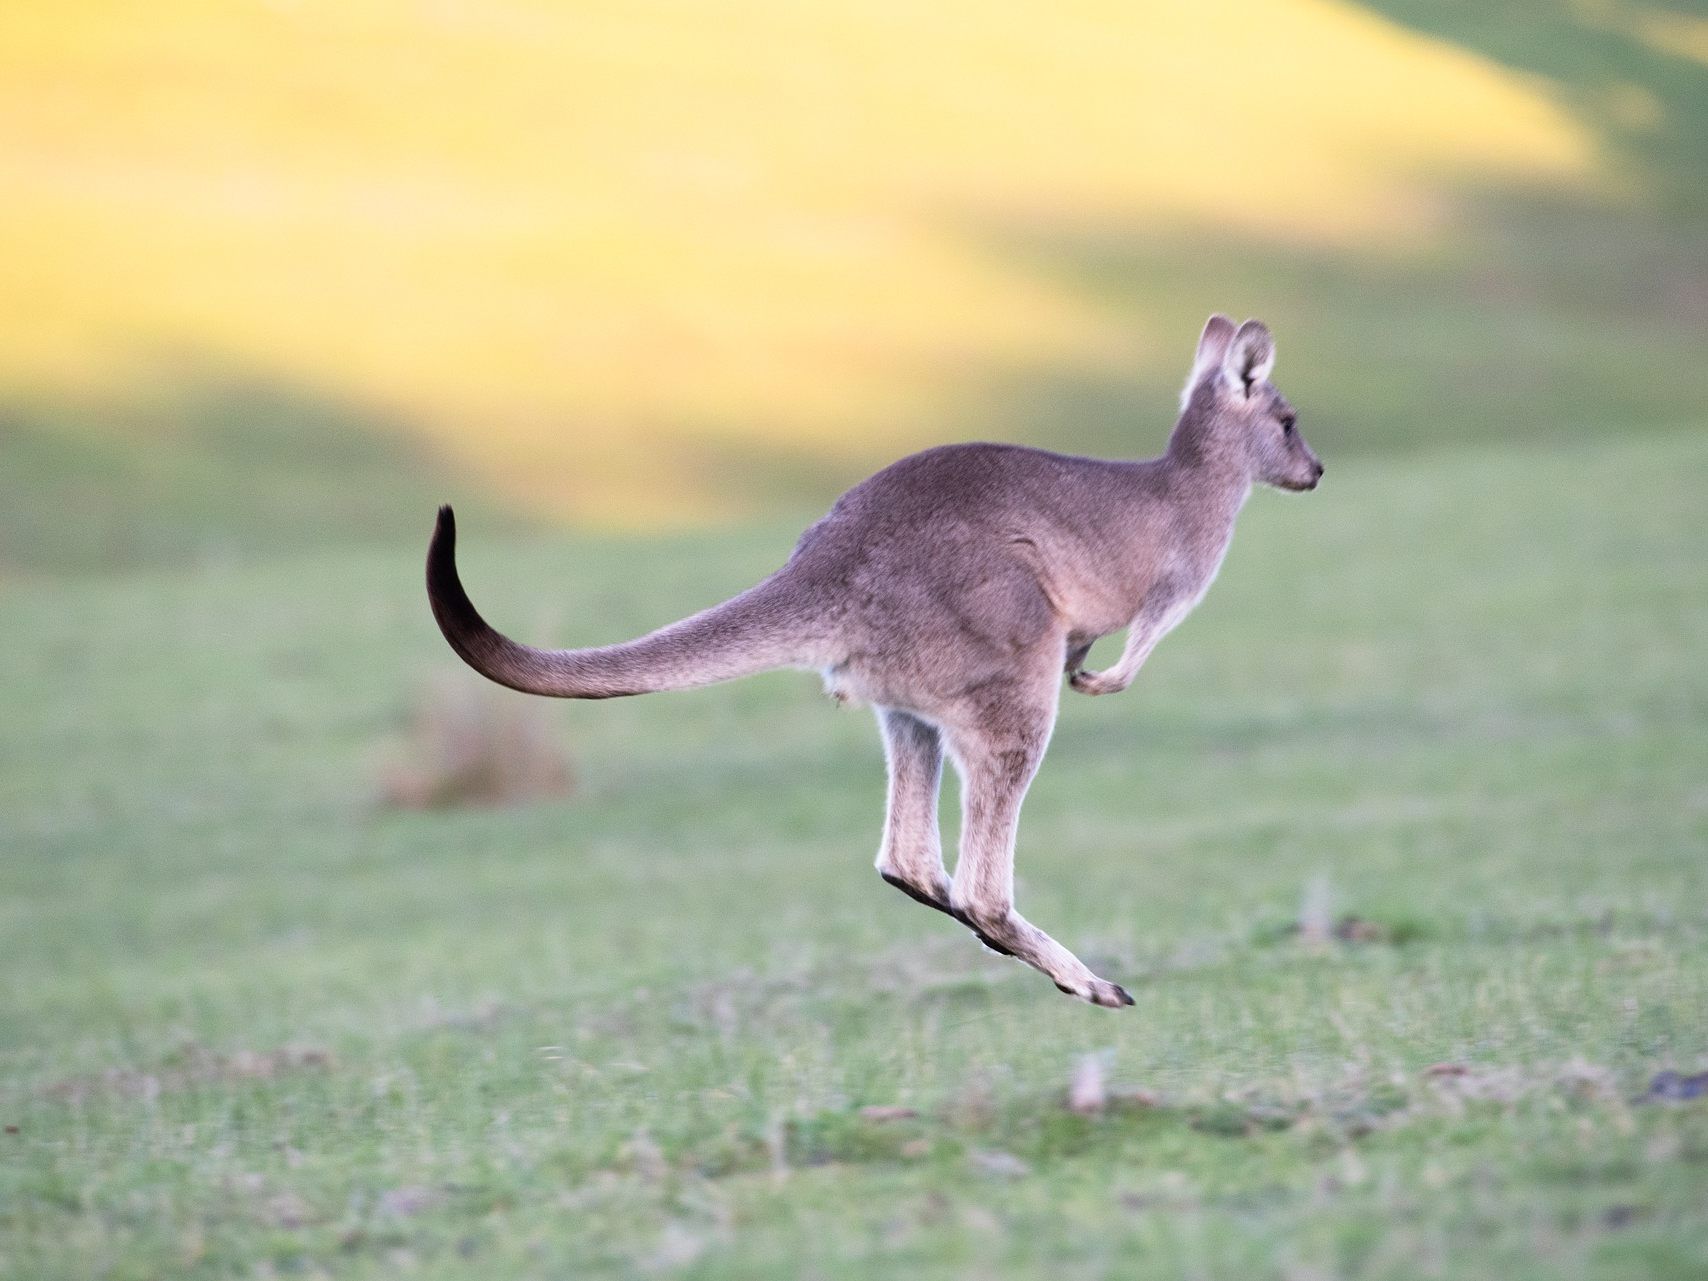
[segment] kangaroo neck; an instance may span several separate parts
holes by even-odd
[[[1235,521],[1252,490],[1252,482],[1245,468],[1216,458],[1171,451],[1162,461],[1169,496],[1176,511],[1177,522],[1189,536],[1202,539],[1230,539]]]

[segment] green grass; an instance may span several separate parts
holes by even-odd
[[[762,1],[729,13],[515,4],[474,11],[17,13],[3,86],[13,309],[0,386],[0,1277],[779,1277],[1696,1278],[1708,1273],[1708,1102],[1639,1102],[1657,1071],[1708,1069],[1708,434],[1689,398],[1708,298],[1705,25],[1678,6],[1426,3],[1162,8],[1040,27],[1025,6],[813,11]],[[579,795],[526,809],[401,814],[377,805],[382,770],[429,678],[456,669],[426,614],[418,564],[433,503],[457,500],[472,593],[512,632],[583,644],[630,636],[753,582],[840,486],[912,446],[977,435],[1111,454],[1151,450],[1206,311],[1263,315],[1281,338],[1279,376],[1332,470],[1318,495],[1254,500],[1216,591],[1120,699],[1072,698],[1021,828],[1021,906],[1139,1000],[1121,1013],[1083,1007],[876,881],[882,762],[869,715],[832,709],[805,675],[608,705],[538,705],[578,764]],[[630,542],[538,533],[548,519],[665,525],[748,512],[773,524]],[[1074,1065],[1093,1054],[1128,1100],[1085,1118],[1062,1106]],[[1369,941],[1306,942],[1299,920],[1363,920]]]
[[[4,589],[0,643],[0,1275],[34,1278],[255,1276],[813,1276],[1700,1277],[1708,1262],[1708,1103],[1635,1103],[1657,1070],[1708,1068],[1708,505],[1708,435],[1684,428],[1666,436],[1331,461],[1327,486],[1306,499],[1257,495],[1210,599],[1119,699],[1072,699],[1022,824],[1021,905],[1139,1000],[1121,1013],[1081,1006],[880,884],[869,868],[882,806],[881,754],[867,714],[833,710],[798,673],[677,696],[549,708],[584,777],[574,800],[518,810],[398,815],[373,805],[377,767],[422,675],[448,662],[420,597],[417,552],[354,551]],[[793,534],[782,526],[670,542],[509,541],[471,521],[463,566],[475,598],[511,631],[584,643],[626,635],[721,597],[774,565]],[[1062,1107],[1074,1063],[1104,1054],[1112,1088],[1150,1090],[1156,1101],[1080,1118]],[[1310,947],[1289,928],[1323,894],[1382,938]],[[859,1108],[904,1105],[918,1116],[878,1124]]]

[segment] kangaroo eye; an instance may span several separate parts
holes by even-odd
[[[1283,429],[1284,436],[1290,436],[1294,433],[1296,421],[1296,415],[1290,413],[1283,416],[1280,421]]]

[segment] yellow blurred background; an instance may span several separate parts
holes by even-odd
[[[1283,373],[1352,357],[1334,349],[1335,327],[1369,330],[1369,293],[1403,309],[1411,292],[1393,264],[1487,284],[1501,246],[1467,209],[1468,193],[1500,191],[1507,234],[1528,215],[1515,201],[1637,220],[1660,188],[1629,143],[1665,130],[1670,83],[1612,67],[1605,78],[1545,75],[1548,60],[1511,57],[1509,26],[1450,39],[1416,15],[1337,0],[1226,0],[1157,4],[694,2],[164,0],[150,6],[77,0],[0,10],[0,391],[82,448],[183,445],[177,386],[222,370],[334,403],[424,451],[441,471],[530,516],[623,526],[689,523],[751,508],[753,493],[717,483],[707,461],[774,457],[842,473],[948,435],[1015,433],[1055,444],[1049,424],[988,414],[1013,377],[1143,388],[1155,420],[1133,429],[1135,453],[1155,445],[1197,323],[1208,310],[1278,309]],[[1708,20],[1673,10],[1560,2],[1526,8],[1685,74],[1708,67]],[[1038,238],[1102,237],[1112,227],[1161,259],[1050,270],[1020,247]],[[1490,298],[1444,290],[1467,313],[1534,299],[1530,268],[1503,293],[1497,264]],[[1317,293],[1322,262],[1376,276]],[[1063,445],[1110,442],[1068,427]]]

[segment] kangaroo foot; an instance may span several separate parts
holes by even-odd
[[[1098,977],[1066,948],[1008,907],[982,908],[974,902],[962,909],[975,924],[974,928],[1012,955],[1044,973],[1060,991],[1099,1006],[1117,1008],[1134,1004],[1133,998],[1120,986]]]

